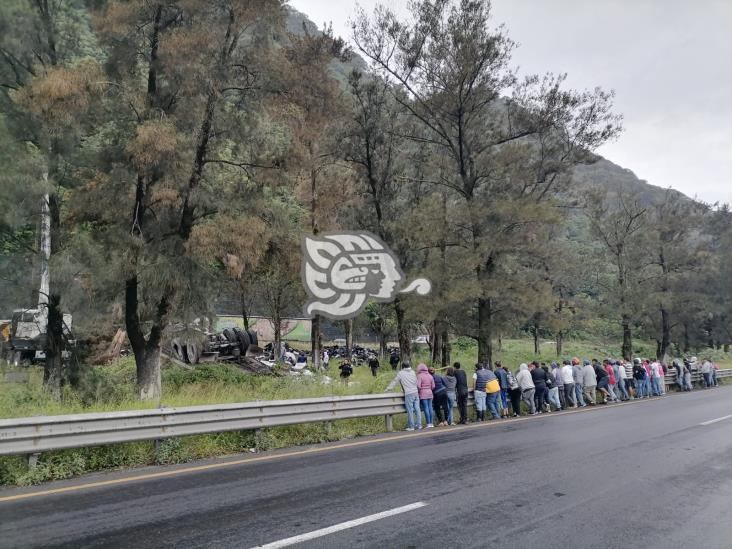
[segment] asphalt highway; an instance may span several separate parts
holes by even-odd
[[[227,458],[174,467],[160,467],[96,475],[31,488],[0,491],[0,547],[203,547],[402,548],[489,547],[542,548],[732,548],[732,386],[584,410],[410,433],[399,433],[286,451]]]

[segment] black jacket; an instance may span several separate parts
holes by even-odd
[[[461,369],[455,369],[455,377],[457,381],[456,388],[456,393],[459,395],[464,396],[468,394],[468,389],[467,376],[465,371]]]
[[[546,388],[546,384],[547,376],[546,372],[542,368],[534,368],[531,372],[532,380],[536,388]]]

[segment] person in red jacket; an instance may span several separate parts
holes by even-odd
[[[615,393],[615,389],[617,385],[617,379],[616,381],[614,370],[610,361],[606,359],[603,362],[603,366],[605,370],[608,374],[608,391],[610,400],[614,402],[618,402],[619,400]]]

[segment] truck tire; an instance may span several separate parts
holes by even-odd
[[[234,328],[237,338],[239,342],[239,346],[242,356],[245,355],[246,351],[251,343],[248,333],[238,328]]]
[[[200,353],[197,344],[193,342],[189,342],[185,345],[184,350],[186,358],[186,362],[192,364],[197,364],[200,357]]]

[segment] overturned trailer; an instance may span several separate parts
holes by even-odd
[[[193,365],[210,362],[229,362],[251,372],[265,374],[274,372],[274,362],[268,354],[258,346],[258,335],[253,329],[245,330],[237,327],[224,329],[221,333],[206,332],[199,329],[180,330],[176,336],[171,339],[165,350],[167,356],[179,363]]]

